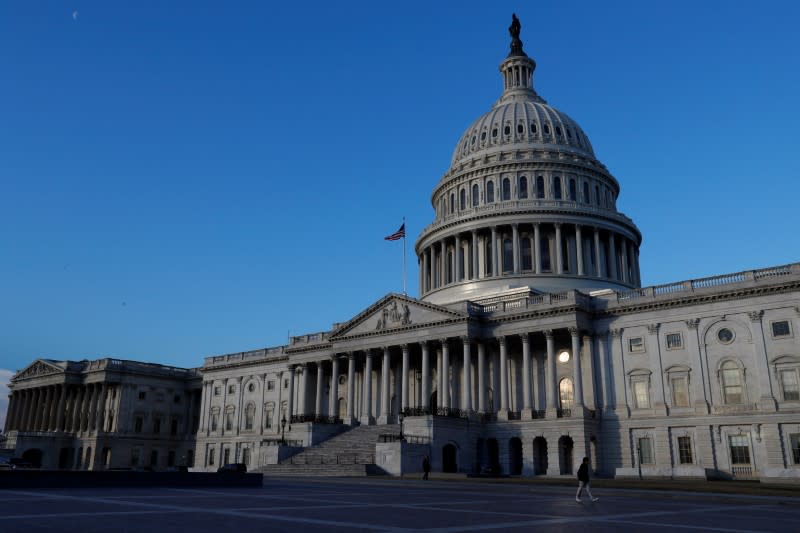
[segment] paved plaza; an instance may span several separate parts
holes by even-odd
[[[266,478],[263,489],[166,489],[64,489],[0,490],[0,530],[8,533],[22,531],[126,532],[191,531],[195,533],[229,531],[243,532],[258,531],[420,531],[443,532],[480,531],[663,531],[686,530],[724,532],[796,532],[800,526],[800,498],[743,496],[609,489],[595,489],[600,502],[575,503],[573,489],[557,486],[446,481],[390,480],[288,480]]]

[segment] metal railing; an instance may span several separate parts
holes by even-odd
[[[569,418],[573,415],[571,409],[563,409],[559,408],[558,410],[557,408],[557,417],[560,418]]]
[[[307,422],[323,424],[343,424],[343,420],[339,418],[325,415],[309,414],[296,414],[291,416],[290,423],[309,423]]]

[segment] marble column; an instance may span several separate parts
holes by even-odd
[[[369,425],[374,423],[372,412],[372,355],[370,350],[365,350],[365,365],[363,379],[363,401],[361,421],[362,425]]]
[[[354,414],[354,405],[355,397],[354,393],[355,371],[355,365],[354,354],[351,352],[347,354],[348,362],[347,394],[346,405],[346,414],[347,420],[344,422],[349,425],[353,425],[355,421]]]
[[[522,343],[523,367],[523,374],[522,378],[523,386],[523,406],[522,419],[532,419],[531,384],[531,365],[530,342],[530,336],[526,333],[520,336]]]
[[[542,274],[541,247],[541,236],[540,223],[534,223],[534,244],[532,250],[534,254],[535,264],[535,274]]]
[[[323,392],[324,372],[324,368],[321,361],[317,361],[317,377],[316,384],[315,405],[315,409],[314,413],[315,417],[323,417]]]
[[[389,419],[390,386],[390,350],[388,346],[384,346],[383,349],[383,357],[381,369],[381,413],[378,422],[380,424],[387,424]]]
[[[446,338],[441,340],[442,346],[442,391],[440,405],[445,408],[450,408],[449,379],[449,348],[448,341]]]
[[[601,244],[599,230],[595,226],[594,230],[595,264],[595,274],[598,278],[602,276],[601,259]]]
[[[769,362],[765,344],[762,320],[764,312],[763,310],[756,310],[748,313],[751,325],[753,353],[756,371],[754,380],[757,385],[758,406],[760,410],[771,411],[776,411],[777,405],[769,368]]]
[[[520,260],[519,231],[518,224],[514,223],[512,226],[512,241],[513,263],[513,274],[520,274]]]
[[[422,406],[424,410],[429,411],[431,406],[430,403],[431,390],[430,371],[430,364],[429,345],[427,341],[423,341],[420,343],[421,349],[421,366],[422,382],[421,386],[422,390],[421,394],[422,396]]]
[[[308,387],[308,377],[309,371],[308,364],[302,364],[300,367],[300,384],[298,392],[298,413],[301,417],[307,415],[307,404],[306,406]]]
[[[547,402],[546,406],[548,418],[554,417],[558,406],[558,396],[556,364],[556,358],[554,342],[554,335],[552,330],[545,330],[544,333],[546,338],[547,354],[546,381],[546,390]]]
[[[331,361],[331,379],[329,403],[329,408],[328,413],[330,418],[334,419],[339,417],[338,409],[339,365],[339,360],[338,355],[335,354],[330,357]]]
[[[479,279],[479,265],[478,242],[478,236],[476,230],[472,230],[471,260],[472,264],[472,270],[471,274],[470,279]]]
[[[463,370],[462,374],[463,378],[462,391],[462,409],[468,411],[472,411],[471,384],[471,343],[469,337],[462,337],[463,351]]]
[[[429,262],[429,274],[430,278],[429,283],[429,290],[433,290],[436,286],[436,278],[435,274],[436,270],[435,263],[436,265],[436,254],[433,245],[428,248]]]
[[[620,243],[621,259],[621,265],[622,271],[621,276],[621,280],[625,282],[630,283],[630,273],[628,269],[628,253],[627,240],[623,236]]]
[[[573,362],[573,380],[574,394],[573,409],[581,409],[584,407],[583,386],[581,362],[580,332],[578,328],[569,328],[571,339],[571,343]]]
[[[478,342],[478,360],[477,364],[478,382],[478,413],[486,413],[486,372],[485,349],[485,344],[482,342]]]
[[[497,237],[497,228],[492,226],[491,231],[491,258],[492,272],[492,276],[498,276],[499,274],[498,268]]]
[[[584,258],[583,249],[583,240],[581,226],[578,224],[575,225],[576,239],[577,270],[578,276],[584,276],[585,274]]]
[[[295,378],[295,365],[288,365],[288,372],[289,386],[287,402],[287,422],[291,425],[294,412],[294,400]]]
[[[409,385],[408,381],[409,375],[409,346],[405,343],[402,347],[402,356],[401,379],[401,403],[400,412],[402,412],[409,407]]]
[[[507,419],[508,413],[508,361],[506,337],[504,336],[498,337],[500,360],[500,367],[499,371],[500,387],[500,410],[497,417]]]

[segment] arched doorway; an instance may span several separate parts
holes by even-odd
[[[488,454],[488,458],[489,466],[491,473],[496,474],[501,473],[499,458],[499,448],[497,440],[495,438],[491,438],[487,440]]]
[[[568,436],[562,436],[559,440],[560,469],[560,473],[564,475],[573,473],[573,450],[574,446],[573,439]]]
[[[547,445],[547,440],[543,437],[536,437],[533,442],[533,451],[534,475],[546,475],[548,466]]]
[[[35,467],[40,468],[42,465],[43,454],[42,450],[33,448],[27,450],[22,454],[22,458],[25,462],[29,463]]]
[[[522,446],[521,438],[515,437],[509,440],[509,469],[511,475],[520,475],[522,472],[523,463]]]
[[[458,471],[457,462],[457,450],[455,445],[451,444],[446,444],[442,450],[442,471],[446,473],[455,473]]]
[[[476,459],[475,472],[480,473],[485,473],[489,469],[486,450],[486,441],[482,438],[478,438],[476,448]]]

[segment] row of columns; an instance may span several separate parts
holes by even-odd
[[[98,431],[102,430],[107,410],[108,383],[94,383],[85,385],[75,386],[61,384],[25,389],[14,390],[9,397],[9,406],[4,431],[58,432],[63,431],[67,432]]]
[[[462,336],[462,373],[455,378],[461,380],[461,395],[456,405],[450,406],[450,339],[441,339],[436,355],[438,408],[459,408],[466,411],[488,412],[486,395],[488,376],[486,353],[486,343]],[[372,388],[373,350],[364,351],[363,368],[364,372],[361,417],[361,424],[375,423],[384,424],[389,422],[391,356],[389,347],[383,347],[382,352],[379,412],[373,412]],[[559,408],[558,381],[554,333],[551,329],[540,332],[546,338],[546,409],[554,410]],[[573,407],[583,407],[584,401],[582,386],[581,347],[580,331],[576,328],[569,328],[573,374]],[[519,335],[522,345],[522,409],[529,412],[533,409],[533,388],[531,367],[530,333]],[[502,336],[496,339],[499,347],[499,373],[500,399],[498,413],[509,412],[509,372],[508,337]],[[423,341],[419,343],[421,351],[421,389],[422,405],[413,407],[431,409],[431,341]],[[352,423],[355,419],[355,380],[357,357],[353,352],[346,354],[347,373],[345,423]],[[409,409],[409,379],[410,357],[409,345],[402,345],[400,410]],[[331,386],[329,391],[328,416],[335,419],[338,414],[338,383],[340,355],[331,356]],[[306,415],[304,393],[298,396],[298,406],[294,405],[294,379],[289,380],[288,410],[290,414]],[[318,362],[315,404],[315,415],[322,416],[322,385],[325,379],[325,370],[322,362]],[[473,343],[477,345],[477,399],[472,396]],[[300,373],[300,390],[306,392],[308,368]],[[295,368],[292,364],[289,375],[295,376]]]
[[[511,231],[502,231],[500,226],[492,226],[489,231],[472,230],[468,235],[458,234],[435,241],[420,253],[419,285],[424,293],[451,283],[501,276],[505,272],[519,274],[525,271],[541,274],[545,271],[541,249],[542,245],[550,247],[550,239],[546,237],[542,242],[542,223],[534,223],[532,232],[521,232],[518,223],[510,224]],[[590,276],[620,281],[637,287],[641,285],[637,247],[635,242],[626,236],[591,226],[587,227],[593,232],[591,242],[584,237],[583,225],[554,223],[553,228],[555,249],[550,258],[550,272],[560,275],[567,273],[563,260],[565,235],[575,237],[576,250],[569,263],[576,266],[569,273],[581,276]],[[522,240],[531,239],[531,270],[522,268]],[[512,265],[503,264],[503,241],[510,237],[512,244]],[[588,268],[584,249],[585,241],[589,242],[590,252],[594,257],[594,268]],[[458,254],[463,248],[464,258],[463,265]]]

